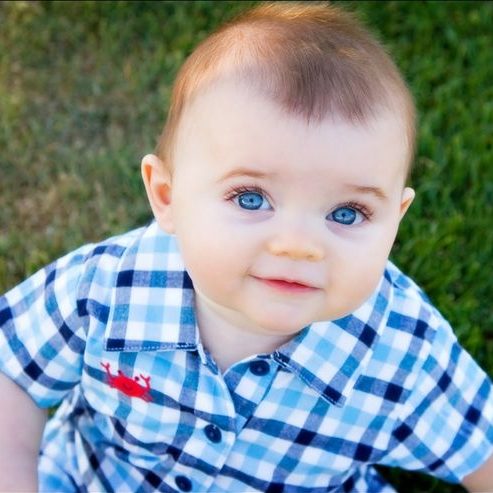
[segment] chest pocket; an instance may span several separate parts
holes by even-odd
[[[80,401],[76,408],[85,410],[73,418],[77,420],[76,426],[87,439],[99,449],[105,448],[108,455],[118,455],[139,466],[148,466],[152,463],[161,462],[170,455],[175,457],[193,429],[196,419],[195,412],[192,406],[187,405],[184,379],[194,378],[187,372],[186,353],[175,352],[174,358],[168,358],[172,353],[133,353],[130,363],[128,353],[104,353],[99,361],[94,361],[90,371],[84,374],[81,384]]]

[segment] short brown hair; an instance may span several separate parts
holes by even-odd
[[[352,14],[327,3],[301,2],[277,2],[261,4],[227,23],[199,44],[180,69],[173,88],[168,116],[155,153],[170,166],[177,129],[184,110],[201,89],[219,78],[230,76],[251,85],[270,98],[289,113],[319,122],[329,114],[334,114],[354,123],[366,121],[383,108],[399,112],[403,115],[406,126],[410,163],[414,152],[415,130],[415,110],[412,97],[398,69],[384,48],[361,24]]]

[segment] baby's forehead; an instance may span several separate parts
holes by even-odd
[[[226,156],[233,162],[242,165],[256,164],[261,172],[263,163],[292,162],[292,157],[297,157],[287,170],[296,171],[297,165],[302,170],[304,163],[325,160],[330,161],[333,168],[351,166],[368,159],[366,155],[380,155],[387,160],[388,155],[394,155],[394,160],[387,163],[387,171],[398,168],[401,174],[406,174],[404,169],[408,164],[408,145],[405,119],[402,113],[394,113],[384,107],[362,120],[351,120],[341,113],[328,112],[323,118],[309,119],[284,107],[276,100],[248,84],[223,78],[199,93],[187,114],[179,142],[182,149],[191,145],[204,150],[205,154],[213,156],[209,163],[219,162]],[[384,168],[376,167],[374,172],[385,173]],[[279,167],[276,172],[282,174],[283,168]]]
[[[299,111],[297,107],[292,105],[287,105],[257,80],[253,74],[251,80],[234,73],[229,72],[224,74],[218,73],[202,85],[186,106],[190,109],[198,108],[192,118],[199,118],[204,125],[208,126],[213,118],[227,119],[233,115],[241,116],[241,113],[254,108],[258,108],[258,118],[262,120],[266,113],[276,113],[273,117],[276,126],[292,120],[302,123],[307,133],[318,132],[319,126],[330,125],[372,129],[378,127],[382,128],[382,122],[390,122],[383,125],[393,133],[397,128],[403,141],[407,141],[407,124],[408,117],[405,106],[397,99],[391,104],[388,100],[384,103],[375,103],[369,111],[362,115],[349,115],[336,106],[328,106],[315,113]]]

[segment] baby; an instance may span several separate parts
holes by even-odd
[[[373,466],[379,464],[417,470],[482,491],[493,490],[493,396],[490,380],[457,342],[449,326],[419,288],[387,259],[400,224],[415,195],[405,184],[413,157],[415,116],[412,98],[396,67],[379,43],[350,15],[335,7],[314,3],[262,4],[226,25],[202,42],[183,65],[175,84],[168,119],[155,154],[142,160],[142,176],[155,219],[150,225],[94,245],[87,245],[51,264],[0,298],[0,350],[2,406],[0,410],[1,461],[0,490],[81,491],[245,492],[292,493],[392,491]],[[54,416],[44,428],[44,409],[61,403]]]

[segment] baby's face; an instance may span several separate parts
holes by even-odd
[[[286,114],[268,100],[232,83],[223,83],[197,98],[185,114],[176,144],[171,193],[170,219],[163,227],[176,234],[196,291],[198,308],[206,307],[224,320],[252,332],[290,337],[311,322],[338,318],[354,310],[368,298],[378,285],[402,216],[415,194],[403,185],[406,172],[407,146],[402,122],[388,114],[362,126],[331,119],[309,125],[303,120]]]

